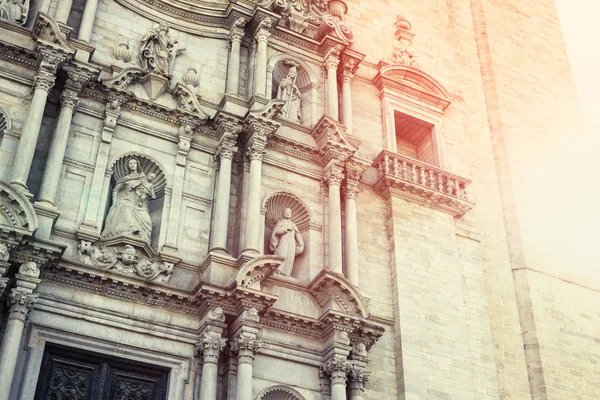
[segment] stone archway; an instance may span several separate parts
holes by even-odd
[[[304,400],[304,398],[299,392],[294,389],[290,387],[281,385],[277,385],[268,388],[264,390],[257,396],[256,400]]]

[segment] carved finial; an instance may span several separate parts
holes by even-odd
[[[125,63],[125,64],[130,62],[132,57],[132,53],[129,47],[129,41],[125,38],[119,37],[118,47],[113,50],[113,55],[116,60]]]
[[[396,28],[403,29],[407,31],[411,31],[411,25],[404,15],[400,14],[396,16],[396,20],[395,24]]]

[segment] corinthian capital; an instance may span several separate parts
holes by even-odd
[[[55,84],[56,76],[53,72],[48,71],[44,69],[40,69],[36,75],[34,79],[34,90],[40,89],[49,92],[54,85]]]
[[[60,97],[60,100],[61,106],[69,108],[73,111],[77,105],[79,100],[77,92],[73,90],[69,89],[64,89]]]
[[[210,362],[217,363],[221,351],[223,351],[226,346],[227,341],[224,338],[212,336],[205,334],[201,339],[196,345],[196,349],[197,353],[201,355],[205,362]]]
[[[245,356],[249,356],[253,357],[256,353],[263,345],[263,341],[242,333],[231,340],[230,346],[232,351],[238,354],[239,357]]]
[[[243,17],[238,17],[234,23],[231,29],[229,36],[231,42],[238,41],[239,43],[242,39],[245,33],[244,28],[247,22],[248,22],[247,18]]]
[[[343,168],[335,162],[330,162],[328,166],[326,166],[324,175],[324,179],[327,183],[329,187],[336,185],[340,186],[342,181],[344,177],[343,172]]]
[[[229,160],[233,159],[234,154],[237,152],[238,148],[232,141],[226,140],[220,143],[215,156],[218,160],[229,159]]]
[[[263,42],[267,42],[271,34],[271,29],[273,25],[273,20],[269,17],[265,18],[260,22],[256,31],[255,38],[258,43]]]
[[[27,319],[30,312],[33,308],[36,302],[39,295],[35,293],[25,293],[18,290],[13,290],[8,297],[9,315],[9,319],[15,318],[24,321]]]
[[[364,391],[366,384],[369,380],[370,373],[366,369],[362,367],[354,366],[351,371],[349,375],[350,381],[350,389],[353,390]]]
[[[347,378],[347,374],[352,371],[353,366],[351,362],[344,358],[339,357],[335,357],[322,364],[321,368],[326,374],[330,376],[332,380],[337,379],[345,381]]]
[[[337,69],[339,65],[340,61],[337,55],[333,54],[330,54],[330,55],[326,57],[324,61],[324,65],[327,70],[332,69],[337,70]]]

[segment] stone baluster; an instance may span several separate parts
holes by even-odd
[[[166,238],[163,250],[172,255],[177,257],[178,247],[179,229],[181,217],[181,213],[183,198],[183,187],[185,180],[187,157],[190,149],[194,125],[191,121],[182,120],[178,133],[178,153],[176,157],[175,169],[173,175],[173,186],[169,210],[169,215]]]
[[[228,65],[227,78],[226,93],[238,95],[240,67],[240,62],[241,42],[245,34],[244,27],[248,19],[240,17],[235,21],[234,25],[229,34],[230,46],[229,61]]]
[[[200,399],[207,400],[216,400],[217,396],[219,356],[226,346],[227,340],[221,337],[226,326],[224,323],[225,317],[222,308],[218,307],[209,310],[202,320],[201,325],[201,338],[196,347],[197,354],[202,357],[203,362],[202,367],[202,373],[200,385]]]
[[[256,66],[254,84],[255,82],[254,95],[262,97],[266,97],[267,60],[267,54],[268,40],[271,34],[271,30],[273,23],[271,19],[267,17],[260,22],[255,35],[255,39],[257,44],[256,59]]]
[[[39,278],[40,271],[37,265],[33,262],[28,262],[21,265],[16,276],[16,287],[14,287],[8,297],[8,318],[6,324],[4,333],[0,347],[0,399],[8,399],[16,365],[21,341],[26,321],[30,312],[38,298],[38,294],[33,293],[41,281]]]
[[[101,223],[99,215],[100,214],[103,185],[108,164],[108,158],[114,130],[121,113],[121,107],[128,99],[124,97],[110,97],[105,107],[105,117],[100,143],[96,157],[89,197],[84,220],[77,234],[87,239],[98,238],[100,234]]]
[[[345,207],[345,249],[346,269],[347,277],[353,285],[358,287],[360,280],[359,276],[358,247],[358,237],[356,197],[358,193],[358,187],[361,176],[368,166],[368,163],[357,162],[354,160],[350,160],[346,167]],[[395,173],[397,176],[397,166],[394,167]]]
[[[16,153],[13,160],[12,171],[10,182],[25,193],[27,193],[27,181],[31,167],[40,130],[44,111],[48,95],[55,82],[57,69],[63,60],[57,56],[44,54],[34,81],[34,91],[27,115],[21,134]]]
[[[325,58],[324,64],[327,76],[327,110],[326,115],[339,122],[338,88],[337,81],[337,70],[340,62],[339,55],[339,50],[336,49],[332,49]]]
[[[261,204],[260,200],[261,194],[261,188],[262,162],[268,137],[264,133],[256,132],[248,146],[246,154],[250,163],[249,183],[248,192],[246,222],[246,232],[245,247],[244,251],[251,251],[261,253],[263,249],[259,249],[260,219],[260,212]]]
[[[331,400],[346,400],[346,387],[347,375],[352,369],[352,364],[344,358],[336,356],[324,363],[321,368],[330,377],[331,383]]]
[[[78,39],[89,43],[90,41],[93,28],[95,21],[96,13],[98,4],[98,0],[86,0],[84,9],[79,28]]]
[[[343,177],[343,169],[336,160],[331,160],[325,169],[325,180],[328,185],[329,199],[329,216],[328,239],[329,254],[328,257],[328,267],[334,272],[343,274],[342,259],[342,240],[341,217],[340,188]]]
[[[231,186],[232,161],[234,155],[238,149],[235,145],[241,127],[237,126],[235,122],[231,121],[221,121],[218,128],[221,132],[221,139],[215,157],[219,165],[219,173],[216,191],[214,224],[212,232],[212,250],[219,250],[227,252],[227,237],[229,222]]]
[[[342,83],[342,122],[346,127],[346,132],[352,135],[353,129],[353,118],[352,103],[351,82],[358,67],[358,60],[354,58],[344,57],[342,64],[342,69],[340,73],[340,80]]]

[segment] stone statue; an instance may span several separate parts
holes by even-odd
[[[165,22],[162,22],[153,28],[142,38],[140,48],[139,58],[141,67],[144,72],[150,72],[165,76],[170,76],[175,58],[183,49],[176,47],[178,41],[168,35],[169,27]]]
[[[287,73],[286,77],[282,79],[279,85],[277,96],[277,99],[287,101],[283,109],[283,117],[288,120],[299,123],[301,122],[301,93],[296,83],[298,74],[297,65],[292,64]]]
[[[290,208],[286,208],[283,212],[283,217],[278,220],[273,230],[270,241],[270,249],[275,255],[284,257],[284,261],[279,267],[277,272],[287,276],[291,275],[296,255],[302,254],[304,247],[304,241],[295,223],[291,220],[292,212]]]
[[[0,243],[0,262],[5,262],[9,260],[10,255],[8,247],[3,243]]]
[[[112,197],[112,204],[107,215],[104,229],[102,233],[102,239],[108,239],[122,235],[133,237],[149,244],[151,239],[152,224],[148,209],[148,196],[154,197],[152,181],[155,179],[152,173],[147,177],[142,171],[138,159],[134,157],[128,159],[126,165],[129,173],[118,180],[113,190]]]
[[[29,10],[29,0],[0,0],[0,19],[19,24],[24,24],[27,18],[27,14]]]

